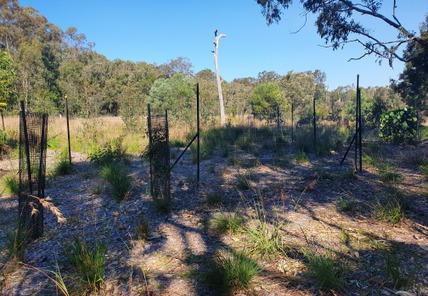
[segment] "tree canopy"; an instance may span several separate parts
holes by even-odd
[[[392,67],[393,60],[397,59],[405,62],[409,61],[409,57],[401,54],[402,47],[411,42],[415,43],[424,48],[428,48],[428,41],[420,35],[417,35],[405,26],[398,18],[396,14],[396,9],[398,9],[397,0],[389,1],[390,5],[390,9],[392,18],[380,13],[384,0],[333,0],[329,1],[321,0],[300,0],[307,15],[310,13],[317,15],[316,25],[318,34],[324,39],[326,44],[335,50],[342,47],[348,43],[358,43],[363,47],[364,53],[359,57],[355,57],[350,59],[360,59],[368,55],[375,55],[381,61],[386,59]],[[284,11],[291,6],[294,0],[256,0],[258,4],[262,7],[262,13],[265,17],[268,24],[279,22]],[[397,33],[397,38],[394,40],[383,40],[382,33],[376,33],[367,24],[363,24],[358,16],[365,15],[381,21],[386,26],[393,28]]]
[[[398,81],[393,81],[393,86],[396,91],[400,93],[404,100],[408,105],[413,107],[422,114],[427,113],[428,101],[428,47],[421,46],[420,43],[413,41],[408,44],[406,49],[404,52],[405,57],[410,61],[406,63],[403,73],[400,74]],[[420,30],[421,37],[428,41],[428,13],[425,20],[421,25]]]

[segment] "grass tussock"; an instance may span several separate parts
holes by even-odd
[[[65,251],[65,254],[69,263],[80,277],[86,288],[92,291],[98,291],[103,283],[104,279],[105,260],[106,256],[107,248],[106,244],[97,242],[92,247],[89,242],[84,241],[76,237],[70,245]]]
[[[105,179],[111,185],[113,193],[113,198],[118,201],[122,201],[126,197],[130,190],[132,185],[132,181],[131,177],[129,173],[128,167],[120,163],[113,162],[109,164],[105,164],[101,169],[100,173],[103,179]]]
[[[216,232],[224,234],[224,233],[231,234],[236,233],[242,231],[243,223],[244,222],[242,218],[238,217],[237,214],[233,213],[220,213],[216,215],[210,220],[210,227]]]
[[[204,279],[207,285],[219,295],[233,295],[235,292],[248,290],[253,279],[260,271],[259,265],[244,252],[224,252],[218,255],[208,269],[204,276]]]
[[[313,280],[317,287],[322,290],[329,290],[342,291],[345,286],[345,282],[343,276],[343,271],[338,261],[334,259],[331,255],[327,254],[319,254],[315,252],[311,249],[303,249],[303,253],[306,260],[307,274],[310,279]]]

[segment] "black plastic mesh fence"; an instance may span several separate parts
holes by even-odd
[[[170,190],[170,157],[167,110],[163,116],[156,116],[152,117],[150,113],[150,106],[148,106],[148,122],[149,144],[150,169],[151,181],[151,194],[154,200],[159,203],[164,207],[169,207],[171,201]]]
[[[43,115],[25,114],[23,106],[20,117],[19,160],[19,226],[21,232],[25,231],[26,235],[29,239],[34,239],[42,235],[43,231],[43,207],[40,201],[44,196],[46,173],[47,128],[48,126],[48,119],[47,115]]]

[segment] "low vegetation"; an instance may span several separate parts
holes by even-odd
[[[364,146],[364,174],[354,172],[351,155],[342,167],[337,164],[349,140],[349,130],[328,126],[318,128],[334,139],[313,143],[311,129],[296,135],[296,143],[292,144],[290,135],[275,128],[234,126],[205,130],[201,139],[203,155],[202,181],[198,188],[193,174],[195,147],[185,154],[177,170],[172,172],[172,200],[164,204],[162,199],[155,201],[151,198],[146,159],[138,157],[142,150],[133,148],[134,155],[130,154],[128,135],[118,128],[119,133],[108,140],[88,121],[79,133],[81,149],[87,151],[89,160],[82,171],[82,164],[70,164],[65,152],[59,154],[59,161],[54,162],[49,186],[75,177],[85,184],[92,184],[87,188],[69,188],[62,193],[69,199],[86,191],[82,203],[97,200],[89,213],[65,208],[63,199],[56,210],[66,209],[67,222],[62,222],[48,230],[46,237],[55,242],[56,232],[69,231],[75,234],[74,228],[101,227],[106,233],[89,236],[70,235],[61,245],[67,245],[56,258],[21,264],[24,243],[13,231],[3,236],[4,223],[0,220],[0,291],[7,291],[10,277],[24,268],[28,273],[35,272],[49,281],[51,287],[64,295],[85,294],[89,295],[131,293],[147,295],[159,293],[172,295],[178,287],[190,295],[202,294],[225,295],[291,292],[295,293],[345,295],[351,293],[381,293],[385,291],[415,293],[427,291],[422,278],[424,273],[420,263],[424,258],[411,241],[424,239],[409,226],[424,222],[414,204],[423,209],[427,206],[428,179],[425,154],[411,153],[372,139]],[[8,174],[2,177],[2,185],[9,196],[17,196],[19,182]],[[180,153],[188,140],[186,133],[172,131],[175,153]],[[57,140],[51,140],[54,156],[64,149]],[[42,244],[43,240],[27,246],[26,255],[30,254]],[[418,182],[410,182],[408,178],[417,178]],[[395,238],[399,231],[401,241]],[[63,134],[53,133],[60,139]],[[410,166],[413,174],[406,173]]]

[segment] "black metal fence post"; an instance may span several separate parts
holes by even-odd
[[[150,104],[148,104],[147,107],[148,114],[147,117],[148,130],[149,138],[149,163],[150,181],[150,188],[151,196],[153,196],[153,176],[152,161],[153,163],[152,154],[152,136],[151,117]]]
[[[197,136],[198,134],[197,143],[197,185],[199,188],[200,180],[200,109],[199,84],[198,82],[196,86],[197,102]]]
[[[65,96],[66,110],[66,117],[67,129],[68,147],[68,151],[69,161],[70,165],[72,163],[71,154],[71,147],[70,134],[69,117],[68,99],[67,95]]]
[[[316,96],[314,96],[313,99],[313,143],[315,151],[317,151],[317,142],[316,121]]]

